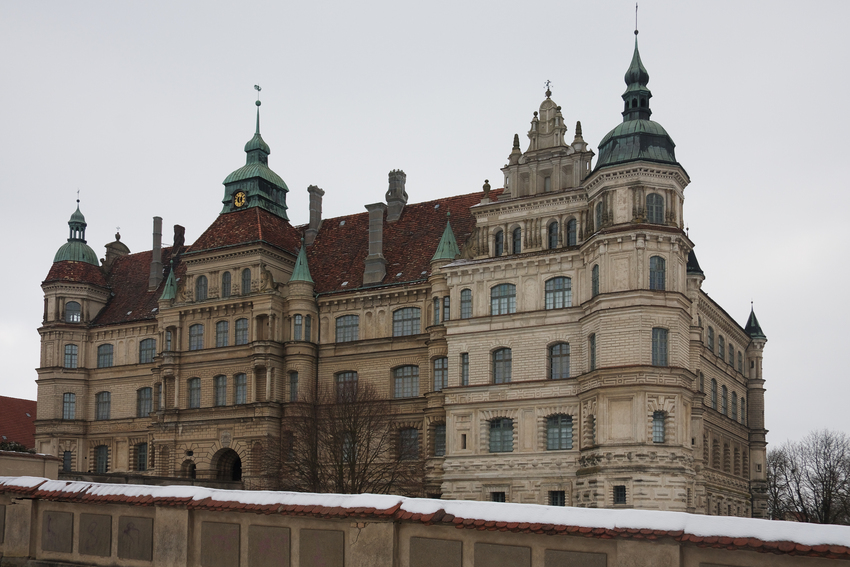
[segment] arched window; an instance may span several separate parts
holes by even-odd
[[[110,392],[100,392],[96,394],[95,420],[106,420],[110,419],[111,396]]]
[[[97,367],[102,368],[113,367],[113,344],[104,344],[97,347]]]
[[[647,222],[655,224],[664,224],[664,200],[662,196],[656,193],[651,193],[646,196],[646,200]]]
[[[567,226],[566,233],[567,231],[566,246],[575,246],[577,243],[577,223],[576,219],[572,219],[567,222]]]
[[[302,341],[303,329],[303,316],[299,314],[294,316],[293,340],[298,341]]]
[[[494,238],[494,257],[501,257],[504,253],[504,232],[500,230],[495,233]]]
[[[557,221],[554,221],[548,225],[548,249],[555,249],[558,247],[559,225]]]
[[[472,293],[470,289],[463,289],[461,292],[461,313],[460,315],[461,319],[467,319],[472,317]]]
[[[419,431],[415,428],[404,428],[399,431],[399,456],[400,460],[415,460],[419,458]]]
[[[717,404],[717,382],[714,378],[711,381],[711,405],[712,409],[717,410],[718,405]]]
[[[490,421],[489,452],[493,453],[502,452],[513,452],[513,420],[508,418],[498,418]]]
[[[595,230],[597,231],[601,229],[603,221],[603,204],[601,201],[596,204],[595,211]]]
[[[78,346],[73,344],[66,344],[64,351],[64,368],[73,369],[78,368]]]
[[[738,421],[738,398],[737,393],[733,391],[731,398],[731,416],[730,416],[733,421]]]
[[[571,285],[571,279],[567,277],[556,277],[545,281],[545,309],[549,310],[571,307],[572,294]]]
[[[409,307],[396,310],[393,314],[393,337],[407,336],[419,334],[421,329],[420,320],[420,308],[414,307]]]
[[[591,287],[592,297],[596,297],[599,293],[599,265],[597,264],[593,266],[591,276]]]
[[[152,338],[141,340],[139,350],[139,363],[145,364],[146,363],[152,363],[156,353],[156,340]]]
[[[227,377],[223,375],[214,376],[214,406],[225,406],[227,403]]]
[[[108,472],[109,466],[109,453],[108,446],[104,445],[95,446],[95,472],[101,474]]]
[[[204,348],[204,326],[201,324],[190,325],[189,332],[189,350],[199,350]]]
[[[232,277],[230,271],[225,271],[222,276],[221,286],[222,290],[221,294],[223,298],[228,298],[231,296],[232,288]]]
[[[337,397],[338,401],[342,402],[349,401],[353,401],[356,397],[358,377],[357,372],[353,371],[345,371],[339,373],[336,375]]]
[[[220,321],[216,323],[216,347],[225,347],[229,345],[229,321]]]
[[[708,345],[707,344],[708,348],[711,352],[714,352],[714,329],[710,326],[709,325],[707,333]]]
[[[521,245],[521,237],[522,235],[521,228],[517,227],[512,232],[512,254],[520,254],[522,246]]]
[[[502,349],[495,350],[492,355],[493,363],[493,382],[496,384],[507,383],[511,382],[512,366],[512,351],[508,348],[500,348]]]
[[[63,409],[62,420],[75,420],[75,405],[76,397],[74,393],[63,393]]]
[[[148,416],[152,410],[152,388],[148,387],[137,389],[137,417],[143,418]]]
[[[665,421],[666,415],[664,411],[653,411],[652,434],[653,443],[665,443]]]
[[[725,341],[723,336],[719,334],[718,339],[718,355],[722,362],[723,361],[725,357]]]
[[[721,388],[721,413],[724,415],[728,415],[728,392],[727,388],[724,384]]]
[[[516,309],[516,286],[512,284],[501,284],[491,288],[491,315],[499,315],[515,313]]]
[[[195,301],[201,301],[206,300],[208,295],[208,284],[206,276],[198,276],[196,280],[195,291]]]
[[[235,345],[244,345],[248,344],[248,318],[241,318],[236,320],[235,325]]]
[[[79,302],[73,301],[68,301],[65,306],[65,322],[70,323],[77,323],[81,322],[81,306]]]
[[[558,343],[549,347],[549,379],[562,379],[569,378],[570,374],[570,345],[567,343]]]
[[[434,391],[439,391],[448,386],[448,357],[441,357],[439,358],[435,358],[433,362],[434,387]]]
[[[650,290],[666,290],[666,261],[663,257],[657,256],[652,256],[650,259],[650,280],[649,282]]]
[[[195,377],[188,380],[188,408],[200,408],[201,394],[201,389],[200,378]]]
[[[359,315],[344,315],[336,319],[336,343],[356,341],[359,340]]]
[[[242,271],[241,276],[241,295],[248,295],[251,291],[251,271],[248,267]]]
[[[559,414],[547,417],[547,450],[569,450],[573,448],[573,424],[572,417],[568,415]]]
[[[663,328],[652,328],[652,366],[668,366],[668,330]]]
[[[405,365],[397,368],[393,370],[394,384],[394,398],[407,398],[419,396],[419,367],[412,365]]]
[[[234,403],[238,405],[239,404],[245,404],[247,401],[247,375],[243,373],[235,374],[235,396]]]

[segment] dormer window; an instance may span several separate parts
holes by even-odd
[[[71,301],[66,303],[65,310],[65,321],[69,323],[77,323],[81,322],[81,304],[75,301]]]

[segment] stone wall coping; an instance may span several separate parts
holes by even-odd
[[[362,494],[357,495],[259,491],[225,490],[186,486],[123,485],[69,481],[55,481],[37,477],[0,477],[0,493],[39,500],[92,504],[118,504],[144,506],[170,506],[196,510],[321,517],[330,519],[359,518],[423,523],[429,525],[452,525],[460,529],[580,536],[603,539],[619,538],[657,540],[667,538],[690,545],[731,550],[746,550],[788,555],[850,560],[850,526],[807,524],[783,521],[699,515],[677,512],[641,510],[615,510],[488,502],[410,498],[392,495]]]

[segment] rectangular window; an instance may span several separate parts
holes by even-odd
[[[303,316],[299,314],[294,316],[294,327],[293,340],[298,341],[302,341],[303,325]]]
[[[190,326],[189,332],[189,350],[199,350],[204,348],[204,326],[200,324]]]
[[[489,452],[493,453],[502,452],[513,452],[513,421],[509,418],[499,418],[491,421],[490,426]]]
[[[75,393],[65,393],[63,396],[63,420],[75,420]]]
[[[420,308],[409,307],[396,310],[393,314],[393,336],[397,337],[414,335],[420,333]]]
[[[434,456],[444,456],[446,452],[446,424],[437,424],[434,429]]]
[[[76,369],[78,366],[78,345],[69,344],[65,346],[64,367],[70,369]]]
[[[435,297],[433,300],[433,325],[440,325],[440,317],[441,307],[439,298]]]
[[[72,461],[73,455],[72,451],[63,451],[63,462],[62,469],[64,472],[68,472],[72,471],[73,467]]]
[[[304,322],[304,340],[310,342],[311,340],[311,316],[307,315]]]
[[[299,376],[297,372],[290,372],[289,388],[290,386],[289,401],[292,402],[298,402],[298,388]]]
[[[419,431],[414,428],[407,428],[400,431],[400,439],[399,456],[401,460],[415,460],[419,458]]]
[[[661,328],[652,328],[652,366],[668,366],[668,330]]]
[[[359,316],[355,315],[347,315],[336,318],[336,343],[346,342],[350,342],[359,340]]]
[[[223,375],[219,375],[214,378],[214,406],[225,406],[227,403],[227,377]]]
[[[446,295],[443,299],[443,312],[442,319],[444,323],[450,320],[450,297]]]
[[[136,446],[136,471],[147,471],[148,447],[147,443],[141,443]]]
[[[109,344],[99,345],[97,351],[97,364],[98,368],[104,368],[113,366],[113,345]]]
[[[444,357],[434,359],[433,365],[434,375],[434,391],[440,391],[448,386],[448,359]]]
[[[595,370],[597,365],[596,352],[596,334],[591,334],[588,339],[589,359],[589,370],[591,371]]]
[[[152,363],[156,353],[156,343],[155,339],[145,339],[140,342],[139,361],[141,363]]]
[[[104,445],[100,445],[95,448],[95,472],[100,474],[108,472],[108,464],[109,452],[108,447]]]
[[[200,399],[201,391],[200,378],[193,378],[188,381],[188,386],[189,408],[200,408]]]
[[[512,353],[511,349],[504,348],[494,351],[492,355],[493,363],[493,384],[499,384],[511,382],[512,374]]]
[[[616,505],[622,504],[626,504],[626,485],[615,485],[613,488],[613,503]]]
[[[397,368],[393,370],[394,378],[394,398],[404,398],[415,397],[419,395],[419,366],[408,365]]]
[[[165,350],[169,352],[172,351],[172,331],[168,330],[165,333],[166,341]]]
[[[247,399],[247,377],[245,373],[240,373],[235,376],[235,404],[245,404]]]
[[[491,501],[494,502],[502,502],[502,503],[506,502],[506,493],[504,492],[492,492],[490,493],[491,497]]]
[[[472,317],[472,293],[470,289],[465,289],[461,291],[461,319],[467,319]]]
[[[655,411],[653,414],[653,428],[652,426],[653,443],[665,443],[665,412],[661,411]]]
[[[461,386],[469,386],[469,353],[461,353]]]
[[[156,383],[155,388],[156,410],[160,411],[164,410],[163,397],[163,390],[162,383]]]
[[[110,407],[111,397],[110,392],[101,392],[96,395],[96,420],[106,420],[110,419]]]
[[[151,413],[152,407],[152,388],[146,387],[147,388],[142,388],[137,391],[137,417],[146,417]]]
[[[565,491],[549,491],[549,506],[565,506],[566,504]]]
[[[216,347],[218,348],[225,347],[229,345],[229,321],[220,321],[216,323]]]
[[[235,331],[236,329],[236,345],[244,345],[248,344],[248,318],[242,318],[237,320],[235,324],[236,326]]]
[[[337,387],[337,399],[341,402],[352,401],[356,398],[358,377],[357,372],[351,371],[339,372],[336,377]]]

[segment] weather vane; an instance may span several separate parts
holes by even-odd
[[[552,84],[550,80],[546,80],[548,81],[545,81],[546,91],[546,96],[549,97],[551,96],[551,86]]]
[[[80,196],[80,191],[78,188],[77,193],[77,201],[78,205],[80,201],[79,194]]]
[[[638,2],[636,2],[635,9],[635,35],[638,35]]]
[[[259,107],[260,97],[260,91],[263,89],[258,85],[254,85],[254,87],[257,92],[257,99],[258,105]]]

